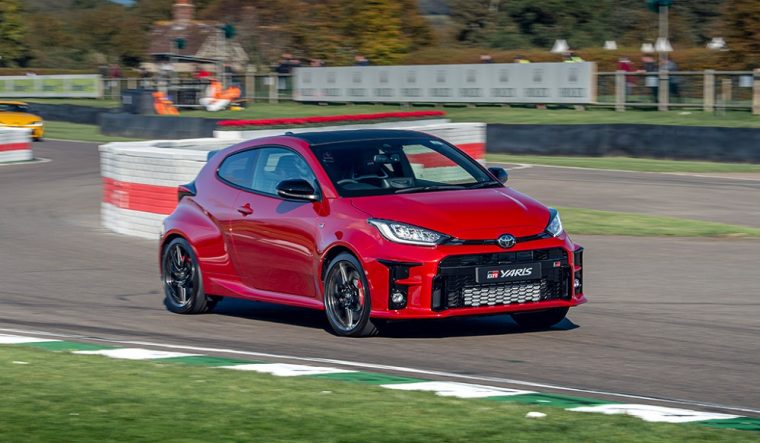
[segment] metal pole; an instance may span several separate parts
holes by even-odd
[[[615,110],[619,112],[625,111],[626,95],[626,81],[625,72],[618,70],[615,74]]]
[[[668,59],[667,52],[660,48],[659,55],[659,100],[658,111],[668,111],[669,91],[669,76],[667,67]],[[668,7],[661,5],[659,9],[659,32],[661,41],[667,41],[668,37]]]
[[[704,112],[713,112],[715,108],[715,70],[704,70],[703,93],[703,108]]]
[[[754,69],[753,93],[753,101],[752,110],[754,115],[760,115],[760,69]]]

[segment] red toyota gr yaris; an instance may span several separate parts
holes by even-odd
[[[160,246],[160,263],[167,308],[173,312],[187,314],[209,311],[222,297],[234,297],[324,310],[331,327],[338,335],[363,336],[375,333],[383,320],[450,317],[507,313],[523,328],[547,328],[564,319],[569,307],[584,303],[581,248],[564,233],[558,212],[502,184],[508,179],[504,168],[486,168],[444,140],[419,132],[392,130],[349,130],[294,134],[252,140],[209,154],[209,159],[194,182],[179,187],[179,205],[165,221]]]

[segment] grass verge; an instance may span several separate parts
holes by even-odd
[[[575,234],[641,236],[703,237],[711,237],[760,238],[760,228],[671,217],[647,215],[635,213],[606,211],[578,208],[563,208],[559,208],[563,223],[568,232]]]
[[[121,137],[107,136],[100,133],[100,129],[97,125],[81,124],[56,121],[45,121],[45,138],[67,140],[97,142],[128,141],[134,141],[135,139]]]
[[[344,442],[370,441],[441,442],[471,441],[572,442],[578,441],[657,442],[698,441],[733,442],[756,441],[755,433],[711,429],[696,425],[676,425],[647,423],[630,417],[597,415],[497,401],[445,398],[423,393],[387,390],[372,386],[315,378],[278,378],[266,375],[165,362],[123,361],[14,347],[1,347],[0,352],[0,384],[3,388],[3,401],[0,405],[0,441],[253,441],[272,442],[295,441]],[[541,419],[526,419],[525,413],[539,409],[549,415]]]
[[[541,165],[577,167],[599,169],[608,169],[644,172],[675,172],[708,173],[712,172],[723,173],[740,173],[755,172],[760,173],[760,164],[724,163],[716,162],[649,159],[623,157],[571,157],[501,154],[487,154],[487,162],[521,163]]]
[[[615,112],[607,109],[591,109],[583,112],[570,109],[549,109],[543,110],[531,108],[488,106],[469,107],[455,106],[436,108],[429,106],[415,106],[413,110],[443,109],[447,114],[446,118],[459,122],[475,122],[517,124],[612,124],[616,123],[666,125],[741,127],[760,127],[760,119],[749,112],[728,112],[723,115],[712,114],[699,111],[674,111],[666,112],[642,111]],[[241,111],[225,111],[214,113],[203,111],[184,111],[182,115],[198,117],[208,117],[238,119],[274,118],[281,117],[301,117],[305,116],[370,113],[404,109],[396,105],[335,105],[322,106],[311,104],[289,103],[255,103]]]
[[[706,113],[698,110],[659,112],[651,110],[630,110],[626,112],[617,112],[604,108],[590,108],[583,112],[568,108],[538,109],[527,107],[513,107],[487,106],[467,107],[459,105],[440,108],[429,106],[413,106],[414,110],[443,109],[453,121],[523,124],[612,124],[617,123],[667,125],[739,127],[753,127],[760,128],[760,118],[747,111],[730,111],[723,113]],[[256,102],[241,111],[210,112],[199,110],[180,112],[184,116],[233,119],[249,119],[369,113],[409,109],[395,104],[334,104],[323,106],[290,102],[274,103]],[[66,104],[110,108],[119,107],[119,102],[111,100],[76,99],[28,99],[29,102],[56,104]]]

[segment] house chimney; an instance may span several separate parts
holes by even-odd
[[[190,0],[177,0],[173,7],[173,13],[174,21],[180,22],[184,22],[191,21],[194,16],[194,6]]]

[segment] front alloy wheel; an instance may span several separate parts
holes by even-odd
[[[377,333],[377,329],[369,317],[371,306],[369,288],[361,264],[353,255],[344,252],[332,260],[328,267],[324,284],[324,304],[329,323],[335,333],[342,336],[360,337],[373,335]]]
[[[205,312],[213,308],[220,298],[206,295],[203,289],[201,274],[197,259],[189,243],[184,238],[175,238],[163,249],[162,264],[162,278],[165,296],[165,305],[172,312],[183,314],[193,314]]]

